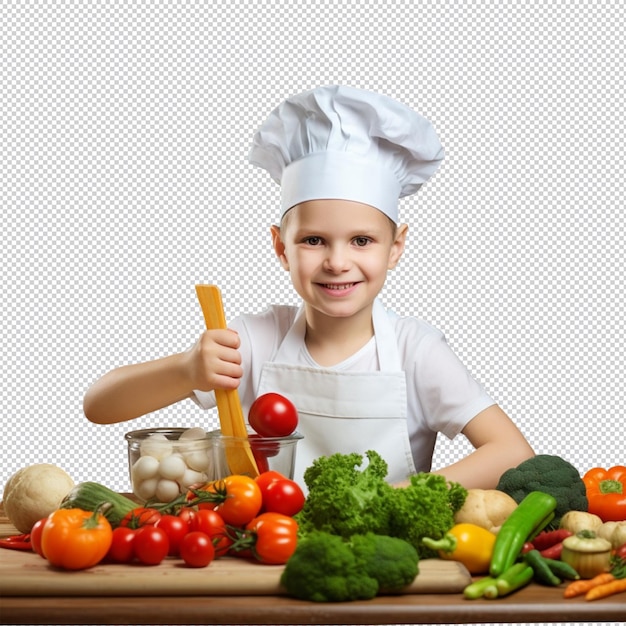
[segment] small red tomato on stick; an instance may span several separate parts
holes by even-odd
[[[250,408],[248,419],[250,425],[257,433],[263,437],[285,437],[291,435],[296,429],[298,422],[298,416],[296,408],[291,401],[279,394],[271,392],[259,396],[253,403]]]

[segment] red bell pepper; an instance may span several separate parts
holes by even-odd
[[[621,521],[626,520],[626,466],[615,466],[608,469],[596,467],[587,471],[583,477],[588,501],[588,512],[598,515],[604,521]]]

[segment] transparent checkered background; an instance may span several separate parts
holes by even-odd
[[[295,303],[293,292],[270,247],[269,226],[276,216],[279,191],[266,174],[246,163],[251,137],[270,110],[287,96],[320,84],[341,83],[376,90],[405,102],[432,120],[448,154],[438,174],[413,198],[402,203],[402,218],[411,226],[408,251],[381,296],[397,312],[422,317],[441,329],[459,356],[523,430],[537,452],[564,456],[582,472],[597,464],[608,466],[625,462],[624,215],[626,9],[618,2],[530,3],[387,2],[373,3],[240,2],[232,3],[8,2],[0,7],[0,237],[1,315],[0,411],[3,425],[0,490],[11,474],[29,463],[52,462],[66,469],[76,481],[95,480],[121,490],[129,488],[124,432],[150,426],[212,426],[217,418],[188,401],[127,424],[91,425],[82,414],[82,394],[96,378],[118,365],[160,357],[190,347],[204,327],[193,285],[209,281],[221,285],[228,316],[261,310],[270,303]],[[433,461],[436,468],[470,452],[462,438],[440,441]]]

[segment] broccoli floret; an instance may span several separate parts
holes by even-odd
[[[390,535],[401,538],[411,544],[416,550],[420,558],[437,557],[437,552],[423,545],[422,538],[427,537],[440,540],[454,524],[454,515],[463,505],[467,496],[467,491],[460,483],[449,482],[442,476],[430,473],[419,473],[410,477],[410,484],[406,487],[394,489],[394,497],[390,499]]]
[[[285,565],[280,581],[289,595],[300,599],[320,602],[345,601],[374,598],[380,587],[376,578],[369,576],[353,552],[351,546],[340,537],[326,532],[316,531],[299,540],[296,550]]]
[[[532,491],[540,491],[552,495],[557,501],[555,516],[549,527],[557,528],[562,516],[569,510],[588,511],[588,504],[585,485],[577,469],[569,462],[558,456],[544,454],[532,457],[524,461],[516,467],[505,471],[500,478],[496,488],[508,494],[518,503],[522,501],[526,495]]]
[[[299,541],[296,550],[287,563],[281,577],[281,583],[289,595],[300,599],[322,602],[344,601],[370,599],[381,593],[396,592],[412,582],[418,573],[418,556],[413,547],[400,539],[368,533],[361,535],[353,535],[349,540],[321,531],[313,531]]]
[[[414,547],[403,539],[387,536],[368,533],[364,535],[355,535],[349,540],[354,554],[368,576],[377,579],[379,586],[379,593],[396,592],[411,583],[418,574],[418,554]]]
[[[363,456],[357,453],[347,454],[338,453],[328,456],[319,457],[305,470],[304,479],[309,491],[303,509],[297,516],[302,535],[316,529],[345,537],[372,532],[379,534],[388,534],[388,509],[389,495],[393,488],[385,480],[388,470],[388,465],[376,451],[367,451],[365,454],[369,462],[366,467],[362,468]]]

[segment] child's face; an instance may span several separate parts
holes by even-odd
[[[397,227],[381,212],[370,206],[351,201],[337,200],[316,200],[303,203],[291,209],[284,220],[281,228],[272,227],[274,247],[284,269],[288,270],[295,289],[307,304],[321,313],[331,317],[349,317],[370,306],[384,285],[387,271],[395,267],[404,249],[407,229],[406,225]]]

